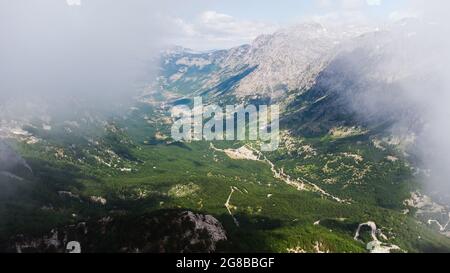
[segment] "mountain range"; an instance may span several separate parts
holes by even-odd
[[[315,23],[305,23],[259,37],[250,44],[226,50],[198,52],[180,47],[173,47],[161,53],[158,76],[127,111],[105,117],[88,111],[67,120],[44,115],[26,119],[2,119],[0,161],[15,165],[0,168],[0,187],[10,193],[0,197],[0,218],[5,219],[0,226],[0,250],[24,252],[64,252],[69,241],[81,241],[81,249],[90,252],[317,252],[450,252],[449,205],[438,201],[421,183],[430,176],[417,147],[426,124],[423,107],[415,98],[405,99],[409,83],[422,79],[417,60],[409,57],[413,48],[407,45],[422,34],[413,31],[420,22],[405,20],[382,28],[325,26]],[[231,104],[280,104],[281,148],[272,152],[260,152],[252,141],[174,142],[170,136],[172,105],[191,104],[194,96],[202,96],[206,103]],[[160,230],[159,225],[171,226]]]

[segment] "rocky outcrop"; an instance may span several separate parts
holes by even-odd
[[[59,228],[55,228],[48,233],[40,237],[29,237],[22,235],[18,235],[10,242],[9,252],[28,253],[54,252],[58,253],[72,252],[75,246],[82,252],[117,252],[134,253],[139,252],[162,253],[206,253],[215,252],[219,243],[227,240],[227,235],[221,223],[213,216],[196,213],[189,211],[164,210],[155,212],[142,216],[109,216],[99,219],[75,224]]]

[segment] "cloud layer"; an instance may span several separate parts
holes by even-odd
[[[247,20],[240,20],[230,15],[217,12],[212,10],[208,10],[201,13],[192,20],[188,21],[178,18],[173,19],[174,24],[181,30],[176,41],[186,47],[203,50],[228,48],[248,43],[261,34],[268,34],[274,32],[278,27],[276,24],[267,22]]]
[[[42,0],[38,1],[26,0],[0,1],[0,60],[0,108],[10,101],[19,101],[18,108],[21,100],[25,101],[35,99],[51,101],[50,106],[60,104],[64,108],[73,106],[73,101],[90,103],[100,107],[107,107],[112,102],[119,102],[125,98],[131,98],[136,88],[135,83],[150,72],[149,62],[163,42],[166,27],[163,21],[157,19],[158,15],[156,11],[162,8],[150,1],[137,0],[121,1],[93,0],[84,2],[72,1]]]

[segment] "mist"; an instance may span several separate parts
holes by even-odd
[[[403,31],[394,32],[399,43],[396,57],[387,63],[388,71],[399,71],[403,75],[398,79],[399,89],[400,105],[387,103],[386,106],[400,108],[404,105],[413,105],[412,113],[419,122],[411,124],[412,120],[408,120],[409,124],[416,132],[416,141],[413,147],[416,151],[423,164],[423,168],[427,170],[423,176],[423,184],[426,191],[436,193],[449,201],[450,190],[450,62],[450,20],[446,13],[450,8],[450,3],[446,1],[413,1],[411,8],[420,10],[418,22],[409,27],[405,25]],[[405,127],[400,118],[400,126]],[[413,125],[420,125],[419,130]]]
[[[0,108],[3,117],[17,118],[24,114],[31,115],[49,111],[53,115],[64,115],[75,113],[75,109],[85,108],[111,111],[115,107],[130,102],[142,86],[150,80],[156,68],[155,58],[159,49],[164,46],[166,33],[170,33],[169,26],[159,14],[167,7],[154,1],[132,0],[128,1],[88,0],[75,1],[55,0],[0,0],[0,103]]]
[[[79,1],[49,0],[0,0],[0,120],[48,116],[74,116],[85,110],[113,113],[133,102],[133,98],[153,79],[157,69],[156,59],[160,49],[166,46],[178,33],[176,27],[165,15],[187,7],[178,1],[156,1],[134,0],[121,1],[107,0],[83,0]],[[363,89],[350,97],[351,107],[366,119],[394,117],[396,122],[392,129],[393,133],[402,135],[409,134],[414,136],[415,141],[409,150],[419,155],[423,169],[431,169],[431,175],[425,178],[425,185],[432,191],[444,190],[450,193],[450,121],[450,37],[450,23],[446,13],[450,8],[448,1],[440,0],[430,1],[412,0],[405,13],[418,15],[414,19],[387,24],[378,34],[360,39],[343,50],[347,64],[359,78],[353,89]],[[362,46],[369,49],[363,56],[354,53]],[[374,59],[370,54],[383,57]]]
[[[414,160],[419,168],[419,172],[425,190],[430,193],[438,193],[441,197],[450,196],[450,49],[450,22],[446,12],[450,7],[450,2],[439,1],[411,1],[409,8],[417,17],[407,18],[397,22],[386,24],[380,31],[366,35],[346,45],[338,59],[340,63],[333,69],[347,71],[347,75],[339,74],[343,77],[351,75],[353,83],[338,92],[346,92],[352,108],[366,121],[395,121],[390,133],[401,138],[406,144],[405,155]],[[338,89],[343,87],[330,87]]]
[[[76,120],[85,116],[108,117],[121,114],[135,102],[135,98],[153,78],[158,64],[156,58],[161,49],[174,33],[169,20],[162,15],[173,3],[169,1],[163,4],[156,1],[132,0],[123,1],[101,0],[0,0],[0,134],[3,125],[19,127],[33,120],[40,120],[47,123],[53,120]],[[26,162],[4,140],[0,139],[0,185],[3,191],[23,178],[13,174],[19,166],[25,166]]]

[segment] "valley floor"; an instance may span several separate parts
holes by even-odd
[[[163,115],[156,118],[152,109],[143,107],[133,111],[125,118],[112,122],[98,138],[89,141],[85,135],[67,137],[64,129],[54,126],[51,131],[34,130],[32,135],[40,141],[30,144],[20,142],[15,144],[33,172],[25,169],[11,171],[8,175],[22,178],[21,184],[14,182],[20,195],[12,193],[2,199],[0,207],[1,223],[0,227],[1,249],[5,251],[24,251],[28,248],[37,251],[61,251],[64,234],[79,239],[89,251],[129,252],[134,251],[180,251],[184,246],[162,243],[155,234],[186,240],[191,252],[217,251],[222,252],[373,252],[385,251],[404,252],[450,252],[450,240],[430,228],[428,224],[419,222],[412,212],[405,214],[403,201],[409,197],[410,189],[399,181],[408,181],[408,176],[400,162],[385,159],[391,151],[383,152],[368,144],[355,144],[339,140],[330,144],[328,139],[302,139],[284,136],[283,149],[273,153],[260,153],[252,147],[252,143],[234,142],[209,142],[177,143],[166,137],[168,126]],[[147,234],[143,237],[139,222],[155,225],[160,222],[172,223],[176,228]],[[191,223],[196,239],[179,237]],[[289,151],[289,141],[301,141],[301,151]],[[55,242],[60,242],[57,248],[42,247]],[[384,164],[384,173],[376,169],[376,165]],[[136,242],[127,246],[126,241]],[[330,146],[337,147],[333,152]],[[189,245],[195,241],[195,247]]]

